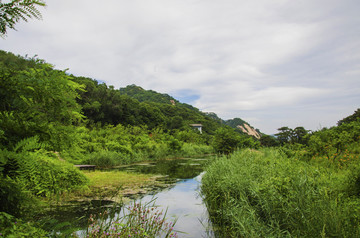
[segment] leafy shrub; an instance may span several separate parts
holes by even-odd
[[[181,142],[178,140],[174,138],[171,138],[168,142],[168,144],[169,148],[172,153],[175,153],[181,150],[182,146],[182,142]]]
[[[221,127],[215,131],[215,134],[213,144],[214,149],[220,154],[225,154],[227,155],[231,153],[236,150],[240,143],[240,135],[233,130],[233,129],[225,127]]]
[[[34,237],[43,238],[48,237],[47,232],[37,227],[30,223],[22,221],[22,220],[14,218],[14,217],[4,212],[0,212],[0,237],[14,238],[21,237]]]
[[[75,189],[84,185],[88,182],[87,178],[76,168],[71,164],[70,164],[65,161],[61,161],[57,158],[52,157],[47,153],[43,151],[39,151],[32,153],[26,153],[22,154],[23,158],[21,162],[21,173],[20,177],[24,182],[27,189],[37,195],[46,196],[53,194],[57,194],[61,192],[70,190]]]
[[[126,154],[122,154],[114,151],[110,151],[102,150],[103,151],[96,152],[89,154],[87,159],[85,159],[84,163],[95,165],[101,167],[111,167],[123,164],[127,164],[131,162],[131,158],[130,156]]]
[[[212,147],[207,145],[200,145],[189,143],[184,143],[180,152],[182,156],[186,157],[195,156],[201,155],[210,154],[214,152]]]
[[[360,141],[360,121],[352,121],[352,122],[341,124],[340,126],[331,128],[329,129],[325,128],[321,130],[316,132],[310,137],[309,141],[309,145],[308,149],[310,156],[320,156],[324,155],[329,159],[335,160],[340,155],[347,151],[349,145],[353,145]]]
[[[35,195],[47,196],[52,194],[56,194],[63,191],[74,189],[87,183],[86,177],[71,164],[68,163],[59,159],[54,152],[49,152],[42,149],[41,150],[42,144],[38,143],[38,137],[32,137],[21,141],[14,147],[14,151],[0,150],[0,172],[3,177],[9,176],[14,181],[24,187],[18,189],[29,191]]]
[[[169,149],[167,144],[165,143],[157,143],[155,147],[153,147],[153,149],[148,152],[148,159],[161,159],[166,158],[169,154]]]
[[[8,177],[0,177],[0,211],[5,212],[14,216],[19,217],[24,214],[24,211],[28,210],[29,207],[32,207],[36,202],[32,196],[28,192],[24,191],[21,181],[17,180],[17,181],[12,179]]]

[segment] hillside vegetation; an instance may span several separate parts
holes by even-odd
[[[221,120],[216,119],[187,104],[182,103],[168,95],[162,94],[133,85],[118,89],[92,79],[70,75],[65,71],[57,70],[50,64],[41,59],[17,56],[11,53],[0,51],[0,204],[0,227],[7,227],[15,219],[31,220],[36,214],[37,205],[41,201],[50,201],[60,197],[65,193],[85,189],[89,184],[89,178],[72,165],[77,164],[91,164],[100,167],[110,167],[143,161],[201,155],[218,152],[227,153],[240,146],[258,147],[260,142],[248,135],[236,133],[233,129],[224,125]],[[202,132],[190,126],[190,124],[202,124]],[[229,135],[236,134],[235,140],[229,141]],[[25,225],[24,229],[32,228]]]

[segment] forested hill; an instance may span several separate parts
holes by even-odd
[[[99,84],[96,80],[82,77],[73,77],[73,81],[86,86],[85,91],[81,92],[79,102],[83,109],[84,114],[88,119],[90,123],[105,125],[107,124],[116,125],[118,124],[136,126],[146,126],[150,129],[157,128],[161,128],[166,131],[179,130],[187,130],[191,128],[189,124],[202,124],[204,132],[212,135],[221,125],[218,121],[214,120],[198,109],[186,104],[181,103],[166,94],[161,94],[151,90],[145,90],[138,86],[134,85],[128,86],[124,88],[116,89],[103,83]]]
[[[167,94],[163,94],[156,92],[152,90],[146,90],[141,87],[134,84],[133,84],[125,87],[126,88],[121,88],[119,89],[121,93],[129,96],[133,98],[138,100],[140,102],[152,102],[168,104],[175,104],[180,102],[178,101],[169,95]]]
[[[174,98],[167,94],[163,94],[156,92],[152,90],[146,90],[138,86],[133,84],[125,87],[126,88],[120,88],[120,92],[129,96],[141,102],[152,102],[176,105],[179,107],[184,107],[190,109],[194,111],[194,113],[200,113],[199,109],[196,108],[188,104],[182,103]],[[254,128],[247,122],[240,118],[235,118],[227,120],[220,119],[214,112],[206,112],[205,115],[220,124],[229,126],[239,132],[239,133],[246,134],[253,136],[259,139],[261,135],[260,130]]]
[[[223,125],[228,125],[234,128],[238,127],[237,121],[245,122],[239,118],[232,121],[225,121],[221,119],[214,113],[206,113],[188,104],[182,103],[169,95],[156,92],[152,90],[146,90],[136,85],[131,85],[118,89],[90,78],[82,77],[71,75],[70,79],[75,82],[85,87],[80,87],[77,91],[79,95],[77,101],[89,125],[95,125],[100,123],[101,126],[108,125],[118,125],[145,126],[150,129],[157,128],[161,128],[166,131],[179,130],[188,130],[191,124],[202,124],[204,133],[213,134],[217,129]],[[23,70],[27,71],[30,69],[41,68],[47,63],[43,60],[40,60],[35,57],[31,58],[27,57],[17,56],[8,52],[0,51],[0,70],[8,72],[15,72]],[[51,67],[47,67],[46,71],[52,71],[57,72]],[[7,93],[3,90],[1,97],[7,97]],[[7,88],[8,85],[3,85],[3,89]],[[2,105],[5,106],[6,99]],[[9,90],[15,90],[14,87]],[[238,132],[243,133],[239,129]]]

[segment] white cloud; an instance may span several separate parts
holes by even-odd
[[[221,1],[211,0],[156,0],[152,1],[128,0],[107,0],[102,2],[91,0],[63,1],[48,1],[48,7],[43,11],[43,21],[32,20],[25,24],[19,24],[17,32],[9,32],[8,37],[0,43],[2,49],[23,55],[37,55],[61,69],[70,68],[71,73],[101,80],[117,88],[135,83],[145,88],[175,95],[191,91],[195,100],[193,104],[203,110],[215,112],[225,118],[239,117],[244,118],[253,118],[259,129],[269,133],[279,127],[278,123],[299,121],[315,129],[321,120],[328,126],[355,110],[358,106],[360,85],[359,76],[360,54],[360,19],[358,15],[360,4],[357,0],[307,0],[303,1],[275,0],[242,1],[232,0]]]

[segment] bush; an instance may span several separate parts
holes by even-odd
[[[14,218],[14,217],[4,212],[0,212],[0,237],[14,238],[21,237],[33,237],[44,238],[48,237],[47,232],[37,227],[30,223],[22,221],[22,220]]]
[[[184,143],[180,152],[182,156],[186,157],[197,156],[201,155],[210,154],[214,152],[213,148],[211,146],[205,145],[200,145],[189,143]]]
[[[240,134],[239,134],[232,129],[227,127],[221,127],[215,131],[214,141],[213,142],[213,146],[217,153],[221,154],[225,154],[227,155],[231,153],[237,149],[239,145],[241,140],[240,138]]]
[[[128,154],[124,154],[113,151],[109,151],[104,150],[97,152],[96,152],[89,154],[87,159],[85,159],[84,163],[89,164],[95,165],[99,167],[111,167],[123,164],[128,164],[132,161],[130,156]]]
[[[31,195],[27,192],[23,190],[20,181],[15,181],[8,177],[0,177],[0,211],[5,212],[12,215],[12,216],[19,217],[24,214],[24,210],[31,206],[35,202]]]
[[[35,137],[23,140],[15,146],[14,151],[0,150],[0,176],[6,179],[7,177],[19,185],[13,187],[11,193],[17,194],[16,189],[26,191],[30,191],[33,195],[40,196],[47,196],[60,193],[60,192],[74,189],[87,183],[87,178],[77,169],[73,165],[59,159],[55,153],[46,151],[40,148],[42,144],[38,144],[38,139]]]
[[[61,193],[61,192],[75,189],[84,185],[88,182],[87,177],[71,164],[67,163],[66,161],[62,161],[49,155],[49,153],[42,151],[32,153],[26,153],[21,156],[26,157],[21,160],[21,173],[20,177],[24,182],[26,188],[34,194],[44,196]]]

